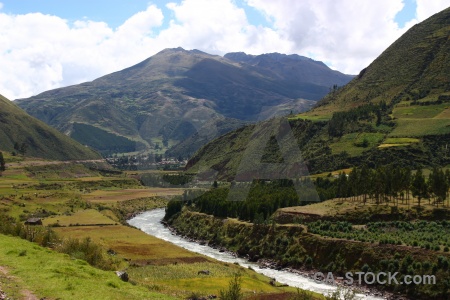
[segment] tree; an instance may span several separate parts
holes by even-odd
[[[412,181],[412,185],[411,188],[413,196],[418,198],[418,204],[420,208],[421,199],[424,198],[428,197],[428,187],[426,183],[425,178],[423,174],[421,169],[419,168],[415,174]]]
[[[23,155],[25,155],[26,152],[28,148],[28,145],[26,143],[22,143],[20,146],[20,148],[18,150],[19,153]]]
[[[169,141],[167,137],[163,137],[162,143],[164,147],[168,147],[168,145]]]
[[[359,184],[360,192],[361,193],[363,194],[363,202],[365,205],[367,198],[367,194],[370,194],[370,186],[371,188],[370,179],[370,171],[367,166],[368,165],[363,165],[360,172]]]
[[[436,197],[435,201],[437,205],[439,202],[443,202],[446,198],[448,189],[448,184],[446,176],[442,169],[440,169],[434,168],[431,173],[429,177],[429,184],[430,192]]]
[[[0,152],[0,175],[3,170],[4,172],[6,168],[5,167],[5,160],[3,156],[3,154],[4,153]]]
[[[228,290],[221,290],[220,292],[219,299],[224,300],[242,300],[243,298],[243,294],[241,290],[241,280],[242,282],[241,276],[239,273],[235,273],[229,283],[229,285]]]
[[[23,155],[25,154],[28,148],[28,145],[26,143],[22,143],[20,144],[17,142],[14,143],[14,148],[15,152],[19,153]]]
[[[377,127],[381,125],[382,118],[382,114],[380,109],[376,111],[376,125]]]
[[[446,197],[449,197],[448,193],[449,195],[450,181],[450,169],[447,169],[445,173],[446,180],[447,184],[447,193]],[[450,199],[449,200],[450,202]]]

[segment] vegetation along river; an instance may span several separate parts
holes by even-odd
[[[261,268],[256,263],[252,263],[243,258],[236,257],[232,254],[227,252],[221,252],[217,249],[191,241],[176,235],[168,228],[164,226],[161,222],[165,214],[165,209],[156,209],[139,214],[127,222],[139,229],[148,234],[169,242],[193,252],[199,253],[208,256],[217,260],[229,263],[237,263],[246,268],[250,267],[257,272],[265,275],[271,278],[275,278],[277,282],[302,289],[321,293],[326,295],[335,290],[335,286],[315,282],[314,280],[304,276],[287,271],[270,269],[271,268]],[[358,298],[363,299],[373,300],[382,298],[369,295],[357,294]]]

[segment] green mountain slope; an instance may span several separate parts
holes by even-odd
[[[264,68],[205,53],[197,50],[187,51],[180,48],[164,50],[137,65],[83,84],[52,90],[30,98],[16,100],[17,104],[29,113],[50,125],[82,142],[95,141],[97,131],[83,131],[84,138],[75,132],[74,124],[83,124],[95,127],[105,132],[125,138],[124,147],[130,142],[139,143],[136,148],[154,148],[163,141],[167,141],[166,147],[181,142],[205,128],[220,132],[231,126],[219,127],[223,120],[229,120],[230,124],[243,124],[237,121],[254,121],[291,111],[298,112],[307,110],[329,91],[329,86],[350,81],[351,77],[332,70],[320,63],[309,63],[304,69],[309,71],[295,76],[278,69],[277,74],[285,74],[278,77]],[[100,149],[96,143],[88,143],[100,151],[115,151],[120,148],[116,137],[110,136],[116,141],[103,143],[108,149]],[[298,64],[297,69],[302,69],[300,60],[290,61],[293,65]],[[319,75],[326,78],[320,81],[314,79]],[[314,73],[314,78],[307,76]]]
[[[51,159],[63,160],[82,159],[96,159],[100,157],[97,153],[73,140],[51,127],[29,115],[12,102],[0,95],[0,150],[8,151],[10,152],[15,151],[14,146],[17,142],[20,146],[25,145],[26,155]]]
[[[443,166],[450,164],[450,65],[450,7],[412,28],[395,42],[346,86],[334,90],[328,95],[311,111],[289,118],[291,128],[306,164],[312,174],[364,164],[373,167],[392,163],[408,167]],[[212,169],[218,172],[219,178],[232,180],[237,171],[246,148],[251,142],[254,126],[248,126],[231,133],[224,135],[200,149],[188,163],[187,169],[194,172],[200,169]],[[276,139],[266,149],[265,157],[276,157]]]
[[[315,109],[308,113],[308,115],[328,115],[332,112],[344,110],[370,102],[376,103],[382,101],[389,103],[397,103],[401,101],[436,100],[442,95],[447,95],[450,90],[449,84],[450,62],[448,55],[450,48],[449,34],[450,30],[450,8],[447,9],[414,26],[388,48],[373,62],[351,81],[348,85],[324,98]]]

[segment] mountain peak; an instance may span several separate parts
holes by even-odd
[[[211,55],[196,49],[188,50],[179,47],[166,49],[140,63],[123,70],[104,76],[89,83],[45,92],[32,98],[20,100],[16,103],[33,115],[78,139],[83,143],[87,143],[86,135],[90,135],[91,146],[102,151],[117,151],[119,142],[127,145],[134,141],[136,145],[156,149],[156,140],[171,140],[171,144],[182,141],[201,128],[210,120],[218,117],[228,119],[214,132],[223,134],[222,128],[232,129],[225,123],[238,125],[244,122],[288,113],[292,111],[300,112],[310,108],[315,101],[321,99],[335,83],[341,85],[348,82],[351,77],[302,60],[296,56],[294,61],[291,56],[279,54],[271,54],[264,56],[247,56],[256,60],[254,64],[239,63],[217,55]],[[102,145],[110,149],[99,148],[95,132],[111,141]],[[86,136],[80,138],[81,132]]]
[[[247,54],[244,52],[232,52],[224,55],[224,57],[233,61],[243,63],[249,64],[255,66],[266,66],[271,69],[273,64],[285,64],[300,63],[303,67],[308,68],[308,65],[312,64],[322,68],[330,69],[326,64],[320,61],[317,61],[307,57],[294,54],[284,54],[275,52],[256,55]]]

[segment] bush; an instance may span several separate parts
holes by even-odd
[[[219,299],[224,300],[242,300],[243,298],[243,294],[241,291],[241,280],[242,282],[241,276],[239,273],[235,273],[229,283],[229,285],[228,290],[221,290],[220,292]]]
[[[102,250],[101,246],[92,242],[90,238],[86,238],[82,240],[76,239],[68,239],[64,240],[60,243],[56,249],[58,251],[69,255],[74,258],[84,260],[93,266],[106,270],[110,270],[114,269],[112,260],[105,257]]]

